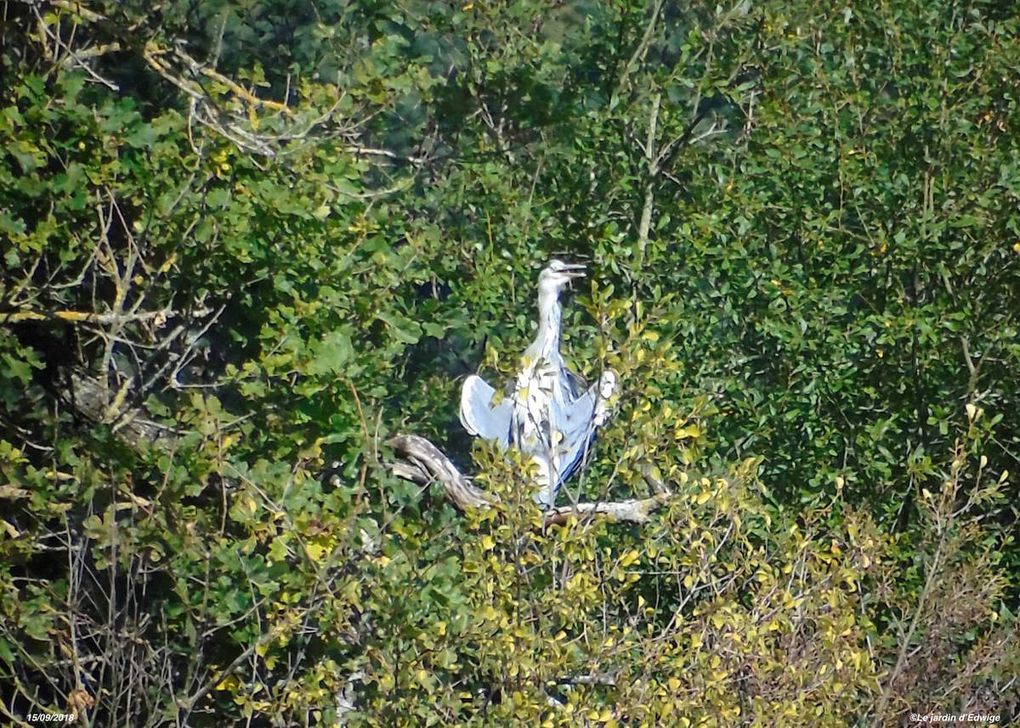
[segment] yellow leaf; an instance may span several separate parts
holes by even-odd
[[[257,508],[257,504],[255,500],[249,495],[242,495],[240,505],[252,515],[256,514]]]
[[[631,550],[622,556],[620,560],[620,565],[625,568],[630,566],[636,562],[640,557],[639,553],[635,550]]]
[[[306,550],[309,556],[314,562],[319,563],[323,562],[325,560],[329,550],[323,545],[315,543],[308,543],[306,546]]]
[[[157,272],[159,274],[164,274],[176,263],[177,259],[177,254],[173,252],[167,259],[159,268]]]
[[[675,431],[675,438],[678,439],[696,438],[700,436],[701,432],[700,427],[696,424],[692,424],[679,428]]]
[[[216,685],[215,689],[218,691],[223,691],[236,689],[240,685],[237,677],[231,674],[225,677]]]

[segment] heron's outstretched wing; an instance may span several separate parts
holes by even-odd
[[[564,434],[564,439],[568,441],[575,439],[579,433],[588,428],[594,417],[595,408],[598,397],[598,384],[592,386],[571,401],[563,405],[559,412],[557,426]]]
[[[588,452],[595,440],[596,430],[593,426],[578,435],[572,442],[568,443],[568,448],[561,460],[559,477],[560,485],[569,480],[585,460]]]
[[[561,452],[559,477],[561,484],[569,479],[582,463],[586,453],[594,439],[597,426],[595,419],[595,409],[597,398],[597,388],[594,384],[590,389],[568,406],[562,414],[560,429],[563,434],[563,438],[560,444]]]
[[[598,381],[564,405],[561,410],[559,426],[565,433],[565,439],[570,440],[579,432],[588,427],[590,422],[594,422],[595,428],[600,427],[604,424],[607,414],[606,403],[616,390],[617,376],[612,370],[607,369],[603,372]]]
[[[570,478],[582,463],[595,439],[597,429],[603,425],[608,413],[606,402],[612,395],[615,389],[617,378],[614,372],[606,370],[601,376],[598,382],[589,387],[586,391],[564,407],[558,418],[558,427],[562,434],[559,480],[561,484]]]
[[[508,446],[511,423],[512,407],[510,399],[504,399],[497,404],[493,404],[494,389],[477,375],[469,375],[464,383],[461,392],[460,415],[461,423],[470,434],[495,442],[504,448]]]

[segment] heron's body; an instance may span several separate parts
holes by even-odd
[[[583,275],[580,267],[554,261],[542,272],[539,282],[539,322],[537,338],[522,354],[521,366],[510,395],[498,402],[494,401],[495,390],[474,374],[465,381],[461,399],[461,421],[470,433],[495,442],[503,447],[511,446],[528,455],[536,466],[538,491],[535,498],[543,507],[551,508],[561,485],[577,469],[605,416],[600,400],[610,396],[615,379],[611,372],[606,372],[598,384],[589,388],[579,376],[567,368],[560,351],[561,309],[558,296],[568,280]]]

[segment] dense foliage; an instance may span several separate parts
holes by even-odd
[[[842,6],[773,0],[716,3],[615,0],[468,2],[335,0],[3,2],[0,53],[0,676],[4,720],[73,710],[84,725],[377,724],[805,725],[898,724],[911,713],[1019,714],[1017,472],[1020,468],[1020,17],[1010,3],[903,0]],[[580,520],[544,528],[520,465],[470,442],[455,420],[460,377],[481,368],[491,380],[508,378],[532,333],[537,269],[554,253],[590,260],[590,280],[568,304],[564,324],[570,357],[590,381],[612,366],[623,390],[592,463],[561,500],[639,498],[661,480],[675,495],[646,525]],[[432,437],[501,502],[467,513],[389,472],[388,436],[401,431]]]

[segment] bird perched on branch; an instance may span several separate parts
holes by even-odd
[[[538,310],[539,314],[538,334],[522,355],[520,369],[512,386],[501,400],[494,402],[496,390],[476,375],[469,376],[462,387],[460,418],[465,429],[473,435],[492,441],[505,448],[512,447],[529,456],[536,466],[538,491],[535,500],[545,508],[553,507],[559,489],[583,461],[598,428],[605,422],[608,412],[606,401],[615,390],[616,376],[611,370],[604,371],[598,383],[590,387],[575,373],[568,368],[560,352],[561,315],[560,294],[570,281],[585,275],[584,266],[552,260],[539,276]]]

